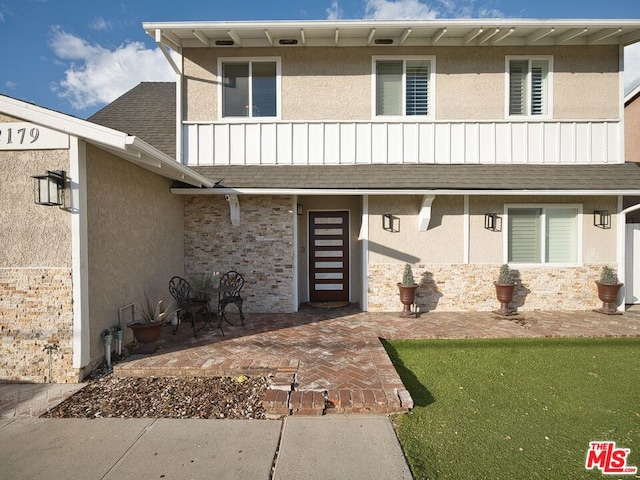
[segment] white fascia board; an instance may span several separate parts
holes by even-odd
[[[0,95],[0,112],[24,120],[55,130],[84,139],[92,143],[97,143],[119,149],[125,149],[127,135],[116,130],[105,127],[65,114],[9,97]]]
[[[228,195],[232,194],[245,195],[309,195],[320,196],[351,195],[356,196],[373,195],[461,195],[484,196],[488,195],[495,196],[616,196],[620,195],[627,196],[640,196],[640,188],[633,190],[469,190],[447,189],[440,190],[434,189],[408,189],[404,190],[384,189],[290,189],[214,188],[203,189],[191,188],[172,188],[171,193],[181,195]]]
[[[206,178],[189,168],[181,164],[172,158],[135,136],[128,136],[126,141],[127,147],[125,151],[129,152],[133,150],[141,155],[141,166],[155,167],[153,171],[157,171],[156,173],[196,186],[213,187],[214,184]],[[129,161],[136,162],[136,159],[128,158]]]

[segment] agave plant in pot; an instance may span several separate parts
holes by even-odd
[[[609,266],[604,266],[601,271],[600,278],[595,282],[597,286],[599,299],[602,301],[602,307],[593,311],[605,314],[612,315],[622,313],[617,311],[617,300],[620,288],[624,285],[619,280],[617,274]]]
[[[493,312],[504,316],[516,315],[509,307],[509,305],[513,299],[515,284],[509,268],[509,264],[503,264],[500,268],[498,280],[494,282],[497,298],[501,305],[499,310]]]
[[[155,341],[160,337],[162,327],[171,317],[174,311],[170,309],[171,305],[166,306],[161,298],[154,306],[145,294],[145,304],[142,305],[142,312],[140,318],[129,323],[127,325],[133,332],[137,342],[143,344],[137,353],[153,353],[156,349]]]
[[[402,282],[397,284],[400,294],[400,300],[403,305],[403,309],[400,314],[400,317],[414,317],[416,316],[415,312],[411,311],[411,307],[415,302],[415,292],[418,285],[415,283],[412,268],[410,264],[405,264],[403,275]]]

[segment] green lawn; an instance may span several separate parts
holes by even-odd
[[[533,339],[389,341],[383,343],[416,404],[412,412],[395,418],[399,438],[416,479],[527,479],[640,478],[640,476],[604,477],[599,470],[587,471],[584,466],[590,441],[616,441],[616,446],[632,449],[626,465],[640,467],[640,339]]]

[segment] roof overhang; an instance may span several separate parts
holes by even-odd
[[[195,187],[210,187],[214,184],[206,178],[189,168],[181,164],[149,144],[137,137],[74,117],[6,96],[0,94],[0,112],[12,117],[30,122],[60,132],[77,137],[91,144],[108,151],[121,158],[164,177],[180,181]]]
[[[435,20],[391,20],[291,21],[209,22],[145,22],[142,27],[155,41],[180,53],[183,48],[279,47],[283,48],[308,47],[423,46],[500,46],[627,45],[640,41],[640,20],[544,19],[439,19]]]

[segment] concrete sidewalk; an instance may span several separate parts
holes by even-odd
[[[322,417],[288,417],[283,420],[109,419],[52,419],[18,418],[0,420],[0,478],[21,479],[46,478],[51,480],[140,478],[145,479],[287,479],[412,479],[411,475],[388,416],[346,415]]]

